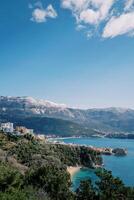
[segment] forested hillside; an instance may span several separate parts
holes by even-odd
[[[92,184],[91,180],[82,181],[79,188],[74,192],[71,191],[71,181],[69,173],[67,171],[67,166],[75,166],[77,165],[85,167],[93,168],[96,164],[99,165],[102,163],[102,159],[99,153],[89,148],[80,146],[70,146],[58,144],[49,144],[45,142],[40,142],[30,135],[26,135],[22,137],[17,137],[9,134],[7,135],[1,132],[0,135],[0,200],[62,200],[84,200],[106,200],[111,198],[113,200],[121,199],[122,200],[132,200],[134,197],[134,189],[125,186],[120,179],[113,177],[111,173],[104,170],[100,170],[96,171],[96,175],[99,176],[99,182],[96,183],[98,186],[97,190]]]

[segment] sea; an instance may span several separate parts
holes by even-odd
[[[102,147],[121,148],[126,148],[128,152],[129,153],[125,156],[119,157],[111,155],[103,155],[103,157],[104,167],[108,170],[112,171],[112,174],[117,177],[121,178],[126,185],[129,186],[133,186],[134,188],[134,139],[121,139],[103,138],[64,138],[59,140],[62,141],[66,143],[71,143],[83,145],[90,145],[98,147]],[[88,169],[81,169],[80,171],[75,174],[72,178],[72,188],[73,190],[77,189],[79,185],[81,180],[85,180],[90,178],[94,183],[96,180],[96,176],[94,172],[94,170]]]

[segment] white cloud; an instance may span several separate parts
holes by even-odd
[[[103,37],[106,38],[111,37],[111,38],[115,37],[119,35],[127,34],[132,36],[134,32],[134,12],[127,12],[129,13],[124,13],[122,14],[118,17],[112,17],[106,25],[103,32]]]
[[[53,7],[52,5],[49,5],[46,10],[47,14],[48,17],[52,18],[56,18],[57,17],[57,13]]]
[[[101,34],[103,38],[113,38],[119,35],[127,34],[129,36],[133,37],[134,35],[134,0],[123,0],[125,1],[119,0],[117,4],[117,0],[61,0],[63,9],[69,9],[72,13],[76,20],[77,27],[81,27],[81,25],[87,28],[86,34],[88,38],[97,33],[98,29]],[[123,7],[122,11],[121,11],[120,7],[121,3]],[[99,25],[103,24],[103,26]]]
[[[128,11],[134,8],[134,0],[126,0],[125,3],[125,5],[124,10],[127,11]]]
[[[82,23],[89,24],[93,25],[98,24],[102,21],[106,19],[113,4],[115,0],[62,0],[62,7],[66,9],[70,9],[75,17],[77,22],[78,23]]]
[[[72,14],[76,21],[76,30],[82,30],[86,34],[87,38],[89,38],[95,35],[100,35],[104,38],[113,38],[119,35],[127,34],[129,36],[134,36],[134,0],[123,0],[125,1],[119,0],[60,0],[61,2],[62,8],[70,10]],[[38,23],[45,22],[49,18],[55,18],[57,17],[57,13],[51,4],[45,8],[43,6],[41,2],[42,1],[37,1],[34,5],[30,5],[30,8],[33,10],[32,15],[32,21],[34,21]],[[122,4],[123,8],[118,7]]]
[[[83,10],[85,6],[86,8],[90,0],[61,0],[62,2],[62,6],[63,8],[72,10],[73,12],[80,11],[82,8]]]
[[[32,17],[31,20],[38,23],[46,22],[47,18],[55,18],[57,17],[57,13],[51,4],[46,8],[46,9],[42,7],[44,6],[38,6],[36,9],[35,7],[32,13]]]
[[[84,25],[80,24],[79,23],[76,27],[77,32],[78,31],[82,30],[86,28]]]
[[[86,34],[88,37],[90,31],[90,36],[94,34],[92,33],[95,32],[97,27],[110,16],[112,6],[116,0],[61,0],[62,4],[62,7],[65,9],[69,9],[72,13],[76,20],[77,26],[77,27],[80,25],[88,26],[86,27],[92,26],[91,30],[87,30],[87,32]],[[94,30],[93,28],[94,26]]]
[[[88,10],[83,10],[80,14],[80,18],[79,16],[80,22],[83,22],[89,24],[97,24],[99,19],[99,12],[97,11],[95,11],[91,9],[86,9]]]

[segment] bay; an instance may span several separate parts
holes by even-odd
[[[119,147],[122,148],[126,148],[128,152],[127,156],[119,157],[115,156],[111,156],[107,155],[103,156],[104,167],[108,170],[112,171],[113,175],[116,176],[120,177],[124,182],[126,185],[130,186],[134,186],[134,140],[132,139],[120,139],[102,138],[68,138],[64,139],[60,139],[64,142],[67,143],[71,143],[83,145],[90,145],[98,147],[108,147],[115,148]],[[93,170],[85,169],[83,169],[81,170],[73,176],[72,180],[73,184],[73,189],[76,189],[79,185],[80,181],[86,179],[91,178],[94,182],[96,179],[96,177]]]

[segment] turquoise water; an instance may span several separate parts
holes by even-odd
[[[123,157],[109,156],[103,156],[103,158],[104,164],[106,169],[111,170],[114,176],[118,176],[119,177],[123,180],[126,185],[130,186],[134,186],[134,140],[132,139],[119,139],[99,138],[69,138],[67,139],[61,139],[66,143],[72,143],[79,144],[92,145],[98,147],[109,147],[114,148],[118,147],[125,148],[128,150],[128,155]],[[93,180],[97,179],[96,178],[93,170],[80,170],[79,172],[75,174],[72,181],[73,183],[73,189],[77,188],[81,180],[90,178]]]

